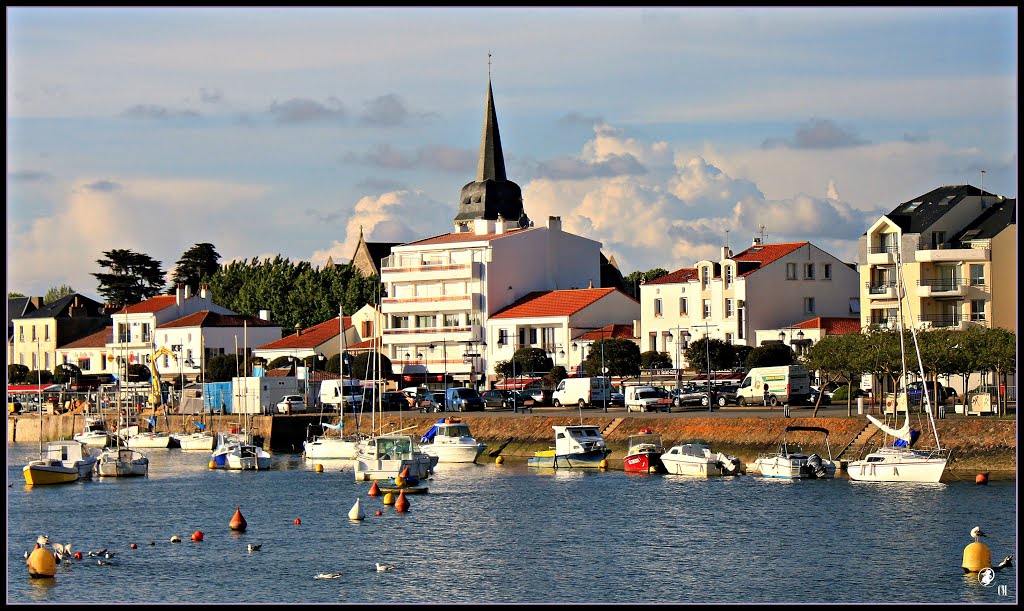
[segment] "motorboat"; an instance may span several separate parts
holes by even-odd
[[[241,470],[267,470],[271,468],[271,455],[261,447],[254,444],[247,434],[231,434],[219,433],[217,445],[211,455],[211,461],[216,469]]]
[[[182,450],[191,450],[212,451],[215,446],[216,439],[214,435],[208,432],[202,431],[198,431],[192,433],[173,435],[172,436]]]
[[[40,458],[32,461],[22,469],[27,485],[44,485],[70,483],[78,480],[91,478],[100,450],[88,446],[78,441],[70,440],[50,441],[42,450]]]
[[[169,448],[176,442],[169,433],[148,431],[149,432],[139,432],[126,438],[125,443],[129,449],[140,449]]]
[[[409,470],[408,475],[420,480],[427,478],[433,471],[438,462],[438,457],[427,454],[418,448],[410,435],[395,432],[368,437],[360,442],[353,464],[356,481],[386,480],[398,477],[407,466]]]
[[[623,467],[625,472],[663,473],[667,471],[661,461],[661,457],[665,450],[663,443],[662,436],[645,427],[640,429],[638,434],[632,435],[628,438],[626,455],[623,461]]]
[[[606,458],[612,453],[607,447],[598,427],[593,425],[552,425],[555,437],[555,447],[539,451],[527,459],[528,467],[553,468],[601,468],[606,466]]]
[[[832,459],[828,436],[830,431],[822,427],[801,426],[793,425],[785,429],[783,439],[777,452],[761,454],[753,463],[752,470],[764,477],[790,479],[821,479],[834,478],[836,466]],[[788,442],[786,435],[792,432],[818,432],[823,434],[825,439],[825,445],[828,455],[827,459],[815,453],[808,454],[803,452],[799,446]]]
[[[140,451],[122,446],[103,450],[99,456],[95,466],[95,474],[101,477],[143,477],[148,475],[149,459]]]
[[[114,435],[108,430],[106,421],[103,417],[91,416],[86,416],[85,423],[82,432],[73,436],[73,440],[78,441],[92,447],[104,448],[113,444],[114,440]]]
[[[426,454],[437,457],[438,462],[459,463],[473,463],[486,450],[487,445],[476,440],[471,434],[469,425],[456,418],[440,418],[420,440],[420,449]]]
[[[341,435],[342,422],[339,418],[339,423],[335,425],[321,422],[320,426],[324,428],[324,434],[315,436],[303,442],[303,453],[306,459],[351,459],[355,458],[360,440],[360,437],[346,437]],[[333,430],[338,433],[334,435],[326,434],[328,430]]]
[[[666,472],[670,474],[700,477],[709,477],[734,475],[740,474],[742,467],[742,463],[737,457],[714,451],[704,441],[690,441],[673,446],[661,455],[661,462],[664,466]]]

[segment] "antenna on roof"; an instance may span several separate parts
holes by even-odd
[[[985,206],[984,199],[984,176],[986,172],[984,169],[980,170],[981,178],[981,192],[980,196],[981,200],[981,206],[983,210]]]
[[[725,231],[726,237],[726,243],[725,245],[728,250],[729,246],[729,236],[730,230],[726,229]]]
[[[759,225],[760,231],[760,240],[763,245],[765,242],[765,231],[766,227],[764,224],[760,224],[762,225]]]
[[[490,81],[491,75],[491,59],[492,55],[490,51],[488,53],[488,77]]]

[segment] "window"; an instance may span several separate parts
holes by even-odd
[[[529,328],[529,341],[530,345],[536,345],[538,342],[538,337],[537,328]]]
[[[392,316],[392,328],[399,329],[406,329],[410,327],[410,321],[409,316]]]
[[[686,297],[679,297],[679,315],[688,315],[688,303]]]
[[[707,290],[708,286],[710,282],[710,268],[707,266],[703,266],[701,272],[701,280],[702,290]]]
[[[730,265],[725,267],[725,288],[731,287],[733,280],[733,276],[734,272],[733,267]]]
[[[672,333],[668,331],[662,332],[662,352],[669,352],[669,344],[672,337]]]
[[[823,264],[823,278],[829,281],[832,277],[832,268],[831,264]]]
[[[151,340],[150,335],[150,325],[147,323],[143,323],[141,326],[141,333],[142,337],[141,341],[148,344]]]
[[[734,315],[734,300],[728,297],[725,301],[725,317],[729,318]]]
[[[725,340],[727,344],[732,344],[734,341],[734,335],[731,333],[726,333],[725,336]]]
[[[518,328],[518,344],[520,348],[526,345],[526,328]]]
[[[416,315],[416,328],[428,328],[433,327],[435,323],[435,319],[434,315]]]
[[[703,299],[703,319],[707,319],[711,317],[711,299]]]
[[[985,266],[981,264],[971,264],[969,269],[971,286],[981,286],[985,285]]]
[[[19,341],[24,343],[25,339],[24,326],[19,325]]]
[[[76,364],[80,370],[84,372],[91,370],[91,360],[88,358],[79,358]]]
[[[50,339],[49,326],[47,325],[48,326],[44,326],[44,341],[49,341]]]
[[[985,300],[971,300],[971,312],[970,316],[972,321],[982,321],[986,320],[985,315]]]
[[[804,265],[804,279],[814,280],[815,276],[815,271],[813,263],[808,263]]]
[[[804,313],[815,313],[815,297],[805,297],[803,301],[804,301]]]
[[[456,313],[446,313],[444,316],[444,327],[458,327],[460,324],[460,314]]]
[[[363,321],[361,324],[361,337],[365,338],[374,335],[373,324],[373,320],[369,321]]]
[[[796,263],[786,263],[786,280],[795,280],[797,276],[796,275]]]
[[[649,332],[649,342],[648,351],[657,351],[657,346],[656,344],[657,340],[657,336],[656,332]]]
[[[36,341],[37,339],[37,333],[36,328],[33,324],[31,338],[31,341]]]
[[[654,300],[654,317],[660,317],[663,315],[662,310],[662,298],[658,298]]]
[[[497,341],[499,346],[505,346],[508,342],[508,329],[498,329],[498,339]]]

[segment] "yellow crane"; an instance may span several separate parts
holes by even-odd
[[[177,355],[172,351],[166,347],[161,347],[154,351],[149,363],[151,372],[151,388],[148,399],[148,404],[154,408],[158,406],[162,403],[162,390],[160,382],[160,376],[156,364],[158,356],[168,356],[177,360]]]

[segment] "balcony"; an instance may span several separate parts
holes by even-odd
[[[975,244],[964,242],[930,245],[921,245],[915,254],[915,260],[922,263],[933,262],[983,262],[991,260],[991,251],[990,244]]]
[[[874,284],[868,283],[866,285],[868,292],[869,299],[896,299],[896,283],[886,282]]]
[[[942,315],[920,315],[918,318],[924,328],[936,328],[961,329],[963,324],[963,316],[959,314],[944,314]]]
[[[962,279],[924,279],[918,281],[916,293],[918,297],[927,298],[941,298],[945,297],[954,298],[963,298],[969,289]]]
[[[390,255],[382,260],[381,274],[382,282],[407,282],[414,281],[418,282],[445,279],[456,279],[479,280],[479,264],[443,262],[405,262],[399,263]]]
[[[471,311],[476,293],[472,294],[416,297],[388,297],[382,299],[382,311],[388,314],[398,314],[422,312],[426,309],[446,312],[465,311]],[[424,308],[425,304],[429,304],[429,308]]]
[[[867,263],[873,265],[894,264],[896,260],[896,246],[881,246],[879,247],[869,247],[867,250]]]

